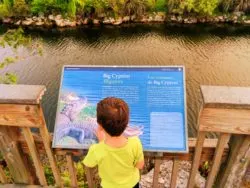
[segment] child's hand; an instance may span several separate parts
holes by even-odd
[[[98,127],[95,132],[96,137],[98,138],[99,142],[103,141],[105,138],[105,134],[103,130],[98,126]]]

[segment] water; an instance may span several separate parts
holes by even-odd
[[[201,85],[250,86],[250,27],[236,26],[212,26],[206,25],[188,26],[182,27],[178,26],[160,25],[157,24],[153,25],[133,25],[120,27],[90,28],[59,30],[26,30],[26,34],[31,34],[35,39],[40,36],[43,40],[44,53],[42,57],[35,56],[9,66],[6,70],[14,72],[18,75],[20,84],[44,84],[47,88],[47,92],[43,99],[43,106],[49,130],[53,131],[54,126],[61,69],[63,65],[142,65],[184,65],[186,69],[187,101],[189,136],[195,136],[197,128],[196,124],[198,111],[201,103],[201,95],[199,89],[200,84]],[[10,48],[0,49],[0,57],[12,54]],[[28,54],[27,50],[19,49],[20,54]],[[2,31],[6,28],[0,28]]]

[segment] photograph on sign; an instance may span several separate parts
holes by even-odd
[[[130,110],[130,122],[123,134],[127,137],[138,136],[141,140],[145,151],[168,152],[188,152],[187,141],[185,83],[185,72],[184,67],[180,66],[152,67],[114,67],[70,66],[64,66],[62,72],[61,84],[59,94],[56,122],[53,141],[53,147],[58,148],[72,148],[87,149],[92,144],[97,143],[97,139],[95,133],[97,127],[96,114],[96,106],[99,101],[107,97],[117,97],[122,99],[128,103]]]

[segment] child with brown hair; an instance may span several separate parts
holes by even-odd
[[[99,144],[95,144],[90,147],[87,155],[83,161],[84,165],[88,167],[93,167],[98,166],[98,170],[101,181],[101,186],[104,188],[139,188],[139,182],[140,178],[139,169],[142,169],[144,165],[144,157],[143,152],[142,145],[138,137],[131,137],[127,138],[122,134],[128,125],[129,119],[129,108],[126,102],[121,99],[112,97],[108,97],[100,101],[97,105],[97,119],[98,127],[96,133],[99,140]]]

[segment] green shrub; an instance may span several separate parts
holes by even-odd
[[[8,9],[4,4],[0,4],[0,18],[2,18],[6,16],[9,16],[10,14],[10,13]]]
[[[59,1],[53,0],[33,0],[33,1],[31,5],[31,12],[34,14],[42,13],[46,14],[50,14],[54,13],[63,14],[67,13],[68,6],[67,3]]]
[[[153,9],[155,10],[153,11],[158,11],[158,12],[162,11],[166,12],[164,11],[167,11],[167,4],[166,0],[156,0],[156,1],[155,5]]]
[[[26,16],[28,14],[29,10],[29,8],[25,1],[26,0],[16,0],[14,1],[13,10],[13,14],[16,16]]]

